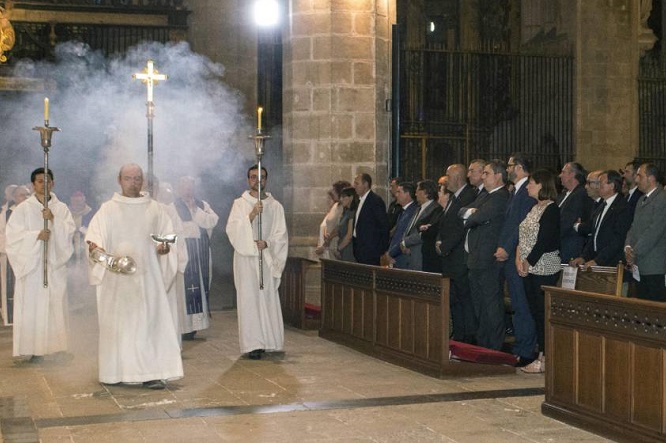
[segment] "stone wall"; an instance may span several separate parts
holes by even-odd
[[[386,186],[390,130],[390,114],[384,110],[390,93],[390,47],[391,25],[395,20],[395,8],[393,0],[291,0],[290,5],[290,21],[283,37],[284,47],[283,73],[284,77],[284,197],[291,240],[291,255],[312,257],[312,246],[316,245],[318,227],[329,205],[326,193],[333,182],[342,179],[352,182],[357,172],[370,172],[380,188]]]
[[[637,40],[639,25],[639,0],[591,0],[579,1],[569,0],[569,6],[576,9],[575,68],[576,75],[575,82],[575,114],[576,118],[575,133],[576,159],[589,169],[617,169],[635,156],[638,142],[638,109],[637,82],[639,51]]]

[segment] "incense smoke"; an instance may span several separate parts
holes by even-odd
[[[148,59],[154,60],[155,68],[169,77],[154,87],[155,116],[154,121],[154,172],[161,182],[176,185],[179,177],[186,175],[198,178],[197,197],[208,201],[221,218],[213,234],[213,284],[211,299],[224,296],[223,306],[233,305],[233,293],[219,291],[221,284],[229,285],[232,251],[223,230],[232,202],[246,187],[245,171],[255,160],[253,141],[247,139],[253,132],[253,121],[243,114],[244,96],[223,83],[224,67],[192,51],[187,43],[144,43],[119,56],[108,58],[80,43],[69,42],[56,46],[54,63],[23,60],[17,63],[11,75],[20,78],[46,78],[47,92],[0,92],[0,175],[2,188],[11,183],[26,184],[32,170],[43,165],[43,153],[38,132],[31,129],[35,126],[43,126],[43,97],[50,98],[50,125],[62,129],[54,134],[48,163],[55,175],[55,192],[62,201],[68,203],[73,191],[83,191],[94,210],[119,190],[116,178],[121,165],[130,162],[139,163],[147,173],[146,85],[131,76],[142,71]]]

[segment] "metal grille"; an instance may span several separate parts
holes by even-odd
[[[77,41],[88,44],[94,50],[99,50],[106,56],[118,53],[124,53],[129,48],[143,41],[153,41],[164,43],[171,41],[171,34],[175,28],[169,27],[114,26],[105,25],[69,24],[57,24],[53,25],[45,23],[16,22],[14,26],[17,40],[12,55],[13,59],[29,58],[35,60],[47,59],[51,56],[50,35],[52,25],[56,42]]]
[[[397,58],[400,62],[399,125],[399,140],[394,140],[394,174],[414,179],[423,178],[437,178],[448,164],[456,162],[466,163],[473,158],[498,158],[506,160],[511,152],[520,151],[531,155],[536,166],[558,169],[573,157],[573,58],[568,56],[544,56],[455,51],[435,48],[402,48]]]
[[[639,97],[639,140],[638,157],[640,161],[651,162],[655,163],[661,171],[666,171],[666,67],[652,59],[641,59],[638,83]]]

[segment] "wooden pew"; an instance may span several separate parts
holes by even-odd
[[[573,425],[585,428],[617,440],[653,442],[666,440],[666,304],[629,298],[618,297],[552,287],[544,287],[546,294],[546,394],[542,409],[544,414]]]
[[[283,273],[279,291],[282,313],[285,324],[293,326],[300,329],[319,329],[320,322],[320,318],[307,315],[306,310],[307,278],[309,270],[317,264],[315,261],[300,257],[288,257]]]
[[[509,366],[489,365],[457,361],[449,359],[449,279],[436,274],[385,268],[331,260],[322,260],[322,320],[320,336],[373,356],[432,376],[441,377],[451,375],[486,375],[515,373],[515,368]]]
[[[575,285],[576,290],[612,295],[621,296],[622,292],[624,269],[624,265],[621,261],[616,267],[593,266],[586,269],[582,266],[579,266]],[[570,266],[566,264],[561,265],[563,270]],[[562,287],[562,273],[558,285]]]

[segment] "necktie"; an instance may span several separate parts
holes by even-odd
[[[595,227],[593,240],[594,242],[594,250],[597,251],[597,237],[601,221],[603,216],[604,210],[607,204],[603,199],[599,206],[599,209],[598,214],[595,221]]]
[[[600,203],[598,210],[597,216],[595,222],[595,234],[598,230],[604,210],[606,206],[606,202],[602,200]]]
[[[642,205],[645,205],[647,201],[648,197],[648,195],[646,195],[642,198],[641,203],[642,201]]]

